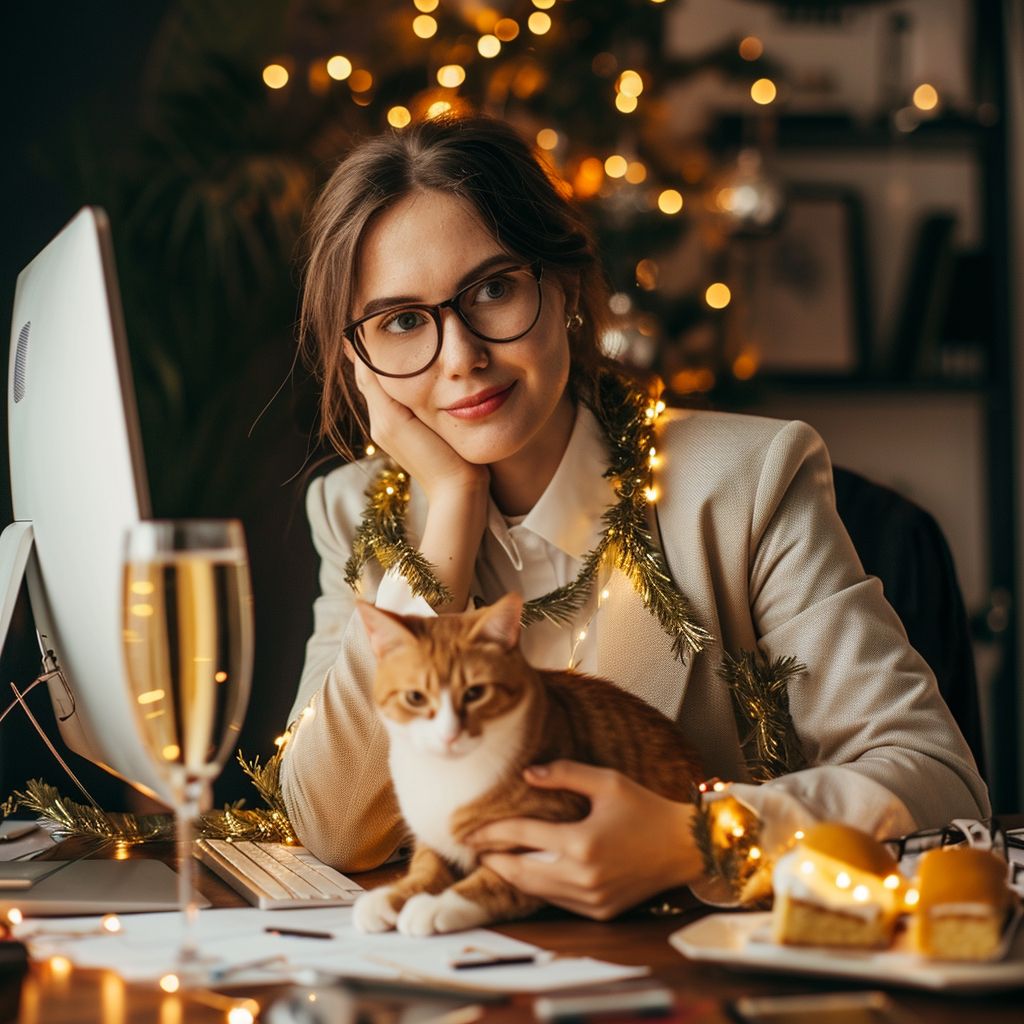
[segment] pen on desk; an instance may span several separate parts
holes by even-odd
[[[473,959],[449,962],[453,969],[460,970],[533,963],[537,963],[537,956],[530,954],[525,955],[505,956],[498,956],[485,959]]]
[[[264,929],[265,933],[283,936],[329,940],[334,939],[334,935],[328,932],[269,926]]]

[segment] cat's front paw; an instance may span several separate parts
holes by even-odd
[[[382,886],[366,892],[356,900],[353,909],[353,921],[356,927],[365,932],[374,933],[387,931],[394,928],[399,918],[399,911],[393,906],[391,895],[393,890],[393,886]]]
[[[482,906],[465,898],[451,888],[436,896],[426,893],[417,894],[407,901],[397,918],[397,928],[403,934],[414,937],[426,937],[434,934],[452,932],[479,926],[488,922],[488,915]]]

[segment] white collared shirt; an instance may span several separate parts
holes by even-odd
[[[574,580],[588,552],[598,543],[602,530],[602,513],[616,500],[612,482],[603,476],[608,466],[608,454],[603,434],[592,412],[580,404],[567,448],[551,481],[531,511],[523,517],[505,518],[489,496],[487,521],[470,590],[470,608],[479,603],[490,604],[509,592],[519,592],[528,602]],[[524,629],[520,647],[529,663],[541,669],[565,670],[571,663],[577,671],[596,674],[597,631],[601,628],[600,615],[595,615],[600,589],[599,581],[571,625],[559,625],[542,620]],[[405,580],[394,569],[385,576],[377,592],[376,606],[400,614],[435,615],[425,599],[414,596]]]

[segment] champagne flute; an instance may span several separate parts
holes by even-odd
[[[183,937],[179,957],[179,974],[184,981],[203,978],[196,937],[198,906],[194,892],[193,823],[200,812],[211,805],[211,786],[237,742],[249,696],[253,657],[253,609],[243,525],[237,520],[142,521],[126,533],[123,590],[123,630],[126,670],[137,729],[160,776],[166,780],[173,796],[177,830],[178,898],[183,915]]]

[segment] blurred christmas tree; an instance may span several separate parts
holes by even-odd
[[[286,372],[296,300],[296,245],[310,194],[357,138],[449,111],[479,110],[515,123],[591,216],[606,256],[618,326],[606,339],[609,350],[658,370],[681,391],[710,390],[723,365],[721,306],[729,297],[714,271],[724,271],[729,219],[705,199],[716,176],[713,162],[700,140],[679,141],[673,133],[672,89],[711,71],[746,90],[764,71],[759,55],[734,44],[687,63],[665,55],[667,0],[380,0],[371,6],[350,0],[182,0],[172,7],[151,55],[143,96],[143,143],[123,158],[117,194],[109,198],[118,237],[156,507],[166,514],[218,513],[252,492],[252,461],[239,456],[241,426],[251,424]],[[701,253],[701,271],[681,289],[666,281],[661,258],[677,259],[686,240]],[[265,429],[279,431],[289,403],[273,404]]]

